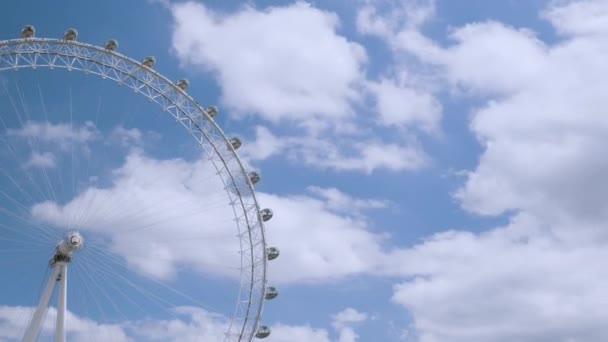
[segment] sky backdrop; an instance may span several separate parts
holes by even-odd
[[[282,256],[269,264],[269,284],[279,288],[279,298],[266,303],[262,321],[273,330],[268,342],[418,341],[423,342],[604,341],[607,335],[608,279],[603,262],[608,256],[606,186],[603,181],[608,165],[600,153],[608,141],[608,63],[608,0],[523,1],[450,0],[204,1],[103,1],[27,2],[10,0],[0,6],[0,40],[17,38],[22,25],[33,24],[39,37],[60,37],[68,26],[78,28],[80,41],[101,45],[110,37],[119,40],[119,51],[138,60],[150,54],[156,57],[155,69],[172,79],[189,78],[189,92],[200,104],[219,106],[217,122],[229,136],[238,135],[244,143],[238,154],[249,168],[259,170],[263,180],[255,187],[261,206],[273,208],[276,216],[267,225],[267,242],[280,248]],[[204,226],[206,239],[232,219],[226,209],[213,207],[223,195],[191,140],[150,104],[111,82],[62,71],[0,72],[0,113],[2,117],[4,209],[10,210],[11,191],[19,192],[8,175],[49,177],[47,197],[23,200],[28,218],[53,227],[84,225],[107,251],[124,261],[114,275],[122,280],[143,277],[169,282],[185,296],[167,299],[169,308],[145,304],[149,296],[128,285],[116,303],[97,304],[85,299],[74,310],[69,338],[88,342],[93,335],[116,341],[193,341],[218,339],[232,312],[235,273],[223,264],[235,257],[220,254],[236,249],[224,234],[218,242],[181,248],[170,228]],[[27,267],[18,284],[4,284],[11,295],[0,296],[0,341],[18,340],[23,318],[36,303],[49,254],[39,249],[40,263],[24,252],[20,258]],[[171,218],[171,225],[143,237],[118,231],[134,213],[149,213],[131,221],[144,226]],[[7,254],[13,250],[10,219],[3,214],[5,229],[0,244]],[[168,241],[167,249],[149,249],[146,238]],[[115,209],[91,211],[86,206],[99,207],[122,201]],[[0,263],[4,273],[17,272],[17,264]],[[89,295],[107,296],[103,289],[90,288]],[[95,278],[81,278],[82,285],[96,283]],[[52,179],[74,183],[66,188]],[[207,210],[189,217],[195,207]],[[54,230],[47,231],[52,250]],[[65,189],[53,197],[50,189]]]

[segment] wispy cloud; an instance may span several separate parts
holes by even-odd
[[[30,168],[30,167],[45,168],[52,168],[56,166],[56,158],[54,154],[50,152],[38,152],[34,151],[31,155],[30,159],[26,162],[25,167]]]

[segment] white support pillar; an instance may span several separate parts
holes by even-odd
[[[57,312],[56,324],[55,335],[55,342],[65,342],[66,338],[65,329],[65,316],[67,304],[67,269],[68,263],[62,262],[57,265],[60,269],[60,280],[58,297]]]
[[[59,282],[59,288],[56,319],[55,334],[54,342],[65,342],[66,338],[65,323],[65,319],[67,307],[67,267],[69,262],[71,262],[71,254],[82,247],[83,240],[81,235],[77,232],[69,232],[63,240],[59,241],[55,248],[55,253],[50,261],[50,266],[53,270],[39,303],[27,328],[24,335],[23,342],[34,342],[39,336],[42,323],[46,311],[56,282]]]
[[[49,278],[45,289],[42,295],[39,303],[27,329],[26,330],[23,340],[23,342],[34,342],[37,338],[39,334],[42,323],[43,318],[48,306],[48,304],[56,282],[56,280],[60,273],[60,267],[54,267],[52,273]]]

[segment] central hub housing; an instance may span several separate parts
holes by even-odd
[[[81,248],[83,243],[82,235],[78,232],[71,232],[66,235],[66,237],[58,243],[56,250],[57,254],[60,254],[64,256],[69,256],[73,251]]]

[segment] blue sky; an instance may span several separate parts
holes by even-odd
[[[221,111],[216,121],[228,136],[240,136],[244,143],[238,154],[249,168],[259,170],[263,180],[255,187],[261,206],[274,209],[275,217],[267,225],[267,241],[281,249],[281,257],[269,264],[269,285],[276,285],[281,296],[266,303],[262,322],[272,328],[271,342],[424,341],[602,341],[607,334],[604,290],[608,282],[602,268],[607,243],[604,175],[608,165],[601,157],[608,129],[606,98],[608,7],[606,0],[522,1],[375,0],[298,2],[270,1],[160,1],[44,3],[6,2],[0,15],[0,40],[17,38],[23,24],[34,24],[38,37],[60,37],[67,27],[77,27],[80,41],[100,45],[111,37],[119,40],[119,51],[138,60],[150,54],[156,57],[155,69],[172,79],[189,78],[188,93],[203,105],[217,105]],[[224,193],[194,142],[158,108],[119,85],[87,75],[58,70],[24,70],[0,73],[2,222],[0,248],[17,262],[0,263],[4,274],[19,274],[0,296],[0,341],[17,341],[46,276],[46,263],[55,242],[66,228],[81,229],[92,247],[81,250],[73,269],[70,340],[179,341],[217,339],[231,314],[236,291],[234,263],[237,240],[224,232],[231,219]],[[130,234],[133,226],[147,234]]]

